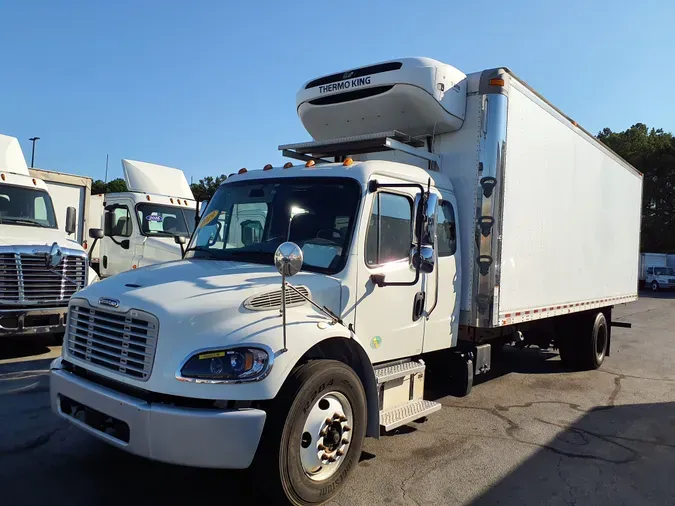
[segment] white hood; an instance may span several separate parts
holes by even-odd
[[[62,247],[79,251],[84,251],[81,245],[74,239],[67,238],[61,230],[30,226],[10,225],[0,225],[0,247],[9,246],[51,246],[55,241]]]

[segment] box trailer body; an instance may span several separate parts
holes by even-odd
[[[438,368],[455,395],[467,395],[475,376],[491,370],[491,347],[518,343],[557,348],[566,367],[598,369],[611,349],[612,305],[637,299],[642,175],[503,67],[467,75],[448,65],[426,58],[405,58],[319,77],[304,84],[296,97],[298,114],[313,141],[279,146],[283,154],[304,163],[240,171],[220,186],[204,211],[183,259],[123,273],[84,290],[70,305],[73,324],[62,357],[52,365],[51,400],[55,413],[111,444],[151,459],[201,467],[246,468],[257,458],[269,465],[269,488],[296,505],[318,504],[333,498],[358,460],[365,435],[374,437],[439,410],[441,404],[424,398],[425,367]],[[133,339],[139,353],[103,351],[91,346],[109,338],[110,322],[125,322],[121,340]],[[90,412],[109,416],[106,426],[86,422]],[[135,397],[137,390],[161,395],[157,404]],[[204,410],[163,401],[197,399]],[[110,384],[125,384],[111,395]],[[88,373],[107,380],[96,383]]]
[[[88,177],[35,168],[30,168],[29,171],[32,176],[45,181],[53,202],[58,217],[64,216],[66,209],[73,206],[76,210],[76,229],[74,236],[77,242],[83,245],[87,242],[87,231],[90,226],[89,214],[92,179]],[[64,230],[65,222],[59,221],[59,229]]]

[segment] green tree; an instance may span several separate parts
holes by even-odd
[[[671,133],[665,132],[661,129],[648,128],[645,124],[639,123],[622,132],[613,132],[607,127],[597,134],[599,139],[644,174],[641,243],[641,250],[651,252],[675,252],[675,139]]]
[[[216,177],[208,176],[198,181],[200,182],[191,184],[191,189],[195,199],[200,200],[210,199],[220,185],[227,179],[226,175],[222,174]]]
[[[114,192],[126,192],[127,190],[126,182],[122,178],[117,178],[106,183],[101,180],[95,180],[92,184],[91,193],[95,195],[98,194],[102,194]]]

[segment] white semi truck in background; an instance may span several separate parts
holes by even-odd
[[[675,254],[657,253],[643,253],[640,255],[639,270],[639,283],[641,288],[646,288],[654,292],[675,289]]]
[[[37,176],[48,174],[42,170],[30,174],[17,138],[0,134],[0,337],[42,334],[54,334],[58,337],[64,333],[68,301],[77,291],[96,280],[96,275],[88,266],[86,254],[77,237],[78,225],[84,228],[84,219],[78,220],[78,212],[74,206],[59,206],[59,215],[55,209],[49,184]],[[54,263],[48,264],[49,257]]]
[[[150,163],[123,159],[122,164],[128,191],[93,196],[89,213],[92,217],[98,216],[99,222],[91,221],[90,237],[97,240],[92,244],[91,259],[92,266],[102,278],[152,264],[181,258],[181,247],[175,243],[174,236],[190,237],[195,228],[196,202],[183,172],[178,169]]]
[[[442,408],[424,395],[425,363],[435,366],[456,396],[469,393],[474,377],[491,370],[491,348],[514,342],[559,348],[564,366],[577,369],[599,368],[610,351],[613,305],[637,300],[642,175],[504,67],[466,75],[452,66],[426,58],[405,58],[324,76],[307,82],[297,94],[297,111],[313,142],[279,146],[284,155],[304,162],[241,172],[221,185],[207,207],[182,259],[123,273],[85,289],[70,302],[68,330],[61,357],[52,364],[51,399],[55,413],[113,446],[151,459],[183,465],[220,468],[257,467],[266,493],[275,493],[293,505],[319,504],[337,495],[358,463],[365,435],[374,437]],[[249,213],[248,222],[230,226],[240,213]]]

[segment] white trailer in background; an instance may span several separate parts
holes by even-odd
[[[81,232],[86,225],[86,204],[91,181],[87,178],[28,168],[17,138],[0,135],[0,337],[42,334],[63,335],[68,302],[77,291],[97,279],[95,273],[89,268],[85,252],[80,243]]]
[[[637,299],[642,175],[504,67],[467,75],[446,64],[426,58],[406,58],[324,76],[306,83],[297,95],[297,114],[314,141],[281,146],[284,155],[306,162],[241,172],[222,184],[209,203],[183,259],[122,274],[84,290],[70,305],[71,323],[63,356],[52,365],[51,398],[55,413],[123,450],[157,460],[201,467],[248,468],[255,459],[264,490],[294,505],[315,505],[334,498],[358,463],[365,435],[373,437],[442,409],[439,403],[424,398],[425,368],[437,373],[457,396],[469,394],[474,377],[491,369],[491,347],[517,343],[559,348],[564,366],[579,369],[599,368],[610,350],[613,305]],[[105,347],[111,336],[123,343],[120,348]],[[110,334],[117,322],[125,328]]]
[[[88,177],[75,175],[35,168],[30,168],[29,171],[31,175],[44,181],[51,196],[57,216],[63,216],[68,207],[74,207],[76,211],[76,229],[73,237],[87,250],[87,231],[90,226],[89,215],[92,179]],[[59,228],[64,231],[65,222],[59,222]],[[96,224],[95,220],[90,223]]]
[[[181,248],[175,241],[174,236],[190,237],[195,225],[196,203],[184,173],[178,169],[150,163],[123,159],[122,164],[128,192],[108,193],[100,198],[93,199],[90,214],[99,216],[99,222],[92,221],[92,238],[103,233],[103,237],[94,246],[91,259],[92,265],[102,278],[140,267],[181,258]]]

